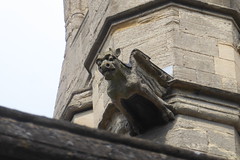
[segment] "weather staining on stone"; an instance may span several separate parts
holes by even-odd
[[[118,57],[121,53],[120,48],[114,51],[110,49],[108,52],[100,53],[96,61],[99,70],[108,82],[108,86],[107,91],[109,97],[111,98],[112,102],[127,119],[131,126],[132,134],[140,134],[149,129],[155,126],[163,124],[168,122],[174,119],[174,115],[172,111],[173,107],[162,99],[162,97],[166,92],[168,86],[168,82],[173,78],[151,62],[149,57],[139,50],[135,49],[131,52],[129,63],[130,64],[126,64],[119,60]]]

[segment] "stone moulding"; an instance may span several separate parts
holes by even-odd
[[[73,92],[70,97],[67,104],[62,113],[60,118],[59,119],[70,121],[71,121],[73,117],[75,114],[89,110],[93,109],[92,108],[92,88],[87,88],[77,91]]]
[[[240,94],[235,93],[222,90],[214,88],[208,87],[193,83],[183,81],[179,80],[174,80],[170,82],[170,89],[169,93],[165,99],[168,99],[168,103],[172,104],[174,108],[174,113],[179,114],[186,115],[199,118],[224,124],[232,126],[240,133]]]
[[[91,77],[91,73],[90,71],[93,65],[96,58],[97,53],[99,52],[108,34],[111,29],[111,27],[123,21],[125,21],[135,17],[142,16],[147,12],[153,12],[164,7],[165,6],[177,6],[183,8],[187,8],[192,10],[194,9],[197,11],[201,12],[205,12],[209,14],[211,13],[214,15],[231,17],[231,18],[234,22],[236,24],[237,28],[240,28],[240,14],[238,10],[231,8],[225,8],[227,7],[211,4],[206,3],[196,0],[160,0],[156,1],[152,1],[145,4],[117,14],[112,16],[109,16],[105,21],[100,32],[97,37],[84,63],[85,68],[87,69]],[[76,36],[78,35],[77,33]]]

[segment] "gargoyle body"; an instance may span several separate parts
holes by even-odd
[[[160,124],[169,122],[169,121],[174,119],[174,115],[170,109],[172,109],[172,106],[164,101],[161,97],[166,92],[167,82],[173,78],[166,73],[150,62],[150,58],[140,51],[136,49],[132,51],[129,64],[126,64],[119,60],[118,57],[120,53],[120,48],[115,51],[109,50],[111,51],[99,55],[96,61],[99,70],[103,75],[108,82],[108,87],[107,92],[109,97],[111,98],[112,102],[127,119],[134,133],[138,134],[143,132],[150,128]]]

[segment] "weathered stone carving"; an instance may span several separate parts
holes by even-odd
[[[108,87],[107,92],[113,103],[126,117],[130,124],[134,134],[138,134],[145,131],[150,128],[160,124],[169,122],[169,121],[174,119],[174,115],[170,109],[172,109],[172,106],[164,101],[161,97],[166,93],[166,89],[168,85],[168,81],[172,79],[172,77],[157,67],[157,66],[150,62],[150,58],[141,51],[136,49],[131,52],[129,64],[125,64],[117,58],[120,54],[120,48],[115,51],[111,50],[99,55],[96,61],[99,70],[103,75],[108,82]]]
[[[129,135],[133,132],[132,131],[131,127],[126,117],[111,103],[109,104],[108,104],[106,108],[102,117],[102,119],[98,125],[98,128],[101,129],[106,130],[112,133],[124,135]]]

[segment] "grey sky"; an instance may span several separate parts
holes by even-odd
[[[52,117],[57,91],[64,51],[65,44],[64,35],[63,0],[0,0],[0,18],[1,22],[0,37],[0,99],[0,105],[35,114]]]

